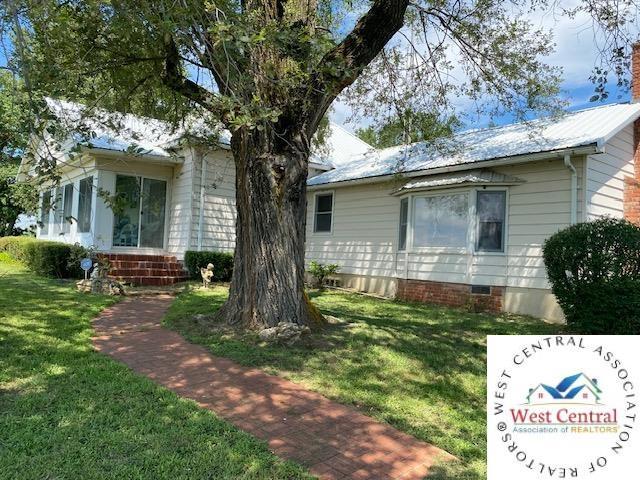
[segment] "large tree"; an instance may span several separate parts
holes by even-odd
[[[194,110],[213,125],[219,121],[232,132],[232,149],[236,171],[237,219],[234,273],[229,298],[218,314],[231,324],[251,326],[272,325],[284,320],[316,327],[323,324],[323,318],[304,294],[304,254],[307,168],[311,139],[333,101],[348,87],[347,100],[364,115],[376,115],[384,105],[429,112],[446,120],[452,113],[452,99],[464,97],[494,113],[503,109],[524,117],[532,111],[549,111],[557,107],[558,72],[544,64],[543,57],[551,51],[551,37],[524,20],[528,8],[547,7],[546,1],[502,0],[12,0],[4,4],[5,25],[11,25],[19,72],[49,95],[82,100],[94,105],[177,119]],[[621,24],[609,1],[580,3],[606,29]]]

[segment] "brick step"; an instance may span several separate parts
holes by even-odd
[[[124,277],[155,276],[172,276],[183,277],[189,275],[182,268],[178,267],[179,268],[145,268],[115,269],[110,269],[112,270],[108,273],[113,276]]]
[[[136,261],[159,262],[167,263],[165,262],[176,263],[177,261],[177,257],[170,255],[155,255],[133,254],[115,254],[108,253],[104,254],[100,254],[100,256],[108,259],[111,261],[129,261],[127,262]]]
[[[137,286],[162,286],[173,285],[173,284],[188,280],[188,277],[170,276],[148,276],[120,277],[109,275],[109,277],[122,282],[131,283]]]
[[[133,269],[144,268],[161,269],[165,268],[170,269],[179,269],[184,270],[184,267],[182,263],[177,261],[170,262],[148,261],[132,261],[114,260],[110,262],[112,269]]]

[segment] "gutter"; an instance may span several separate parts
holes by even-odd
[[[169,156],[146,153],[142,153],[138,155],[134,155],[122,150],[114,150],[97,147],[87,147],[83,146],[79,151],[84,152],[91,153],[102,156],[108,156],[112,157],[116,156],[122,159],[123,156],[134,161],[137,160],[143,161],[148,160],[158,163],[167,164],[171,164],[171,165],[184,163],[184,159],[180,157]]]
[[[201,182],[200,191],[199,214],[198,226],[197,243],[197,250],[201,252],[202,248],[203,231],[204,213],[205,187],[206,183],[207,171],[206,155],[201,151]]]
[[[578,188],[577,181],[577,171],[575,167],[571,161],[571,157],[569,154],[565,154],[563,160],[564,164],[570,171],[571,178],[570,182],[570,192],[571,196],[570,205],[570,225],[575,225],[577,222],[577,198],[578,194],[577,189]]]
[[[576,156],[604,153],[604,148],[599,142],[588,145],[579,147],[514,156],[482,161],[421,170],[380,175],[350,180],[329,182],[321,184],[317,184],[307,185],[308,190],[314,190],[345,186],[384,182],[398,178],[402,179],[416,177],[461,171],[489,167],[511,165],[531,162],[541,160],[551,160],[564,157],[565,155]]]

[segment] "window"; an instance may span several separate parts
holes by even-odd
[[[468,194],[456,194],[415,198],[413,218],[414,222],[413,232],[413,246],[418,247],[463,247],[467,245],[467,236],[469,220],[468,205]]]
[[[315,198],[315,209],[314,232],[331,232],[332,226],[333,193],[329,193],[325,194],[318,194]]]
[[[500,252],[504,251],[504,229],[506,205],[506,191],[477,191],[477,251]]]
[[[61,231],[67,234],[70,230],[72,214],[73,198],[74,188],[73,184],[69,184],[64,186],[63,194],[64,192],[63,202],[63,206],[61,224]]]
[[[408,223],[408,198],[406,198],[401,200],[400,207],[400,214],[399,237],[399,250],[405,250],[406,248],[407,231]]]
[[[90,231],[91,227],[92,196],[93,182],[93,177],[87,177],[89,178],[82,179],[79,184],[79,194],[78,217],[78,232],[85,233]]]
[[[52,190],[48,190],[43,192],[41,205],[40,220],[40,226],[41,228],[40,233],[44,235],[48,233],[51,206],[52,194]]]

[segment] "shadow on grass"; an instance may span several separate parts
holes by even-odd
[[[121,478],[276,479],[309,478],[299,467],[274,457],[263,444],[206,411],[145,379],[134,374],[127,368],[93,351],[90,341],[92,333],[90,319],[114,300],[109,298],[75,293],[72,285],[43,279],[20,273],[0,275],[0,479],[81,478],[104,479]]]
[[[560,327],[524,317],[487,315],[425,305],[382,300],[360,295],[333,291],[311,292],[310,296],[325,314],[337,317],[345,323],[332,325],[320,334],[315,334],[304,344],[290,348],[263,344],[254,333],[237,333],[194,320],[195,314],[212,314],[226,298],[226,289],[219,287],[209,291],[195,289],[180,296],[168,312],[165,323],[196,343],[207,346],[214,354],[288,377],[341,402],[354,405],[367,414],[387,422],[406,432],[446,450],[462,459],[462,464],[438,467],[436,478],[484,478],[486,457],[486,336],[509,334],[556,334]]]

